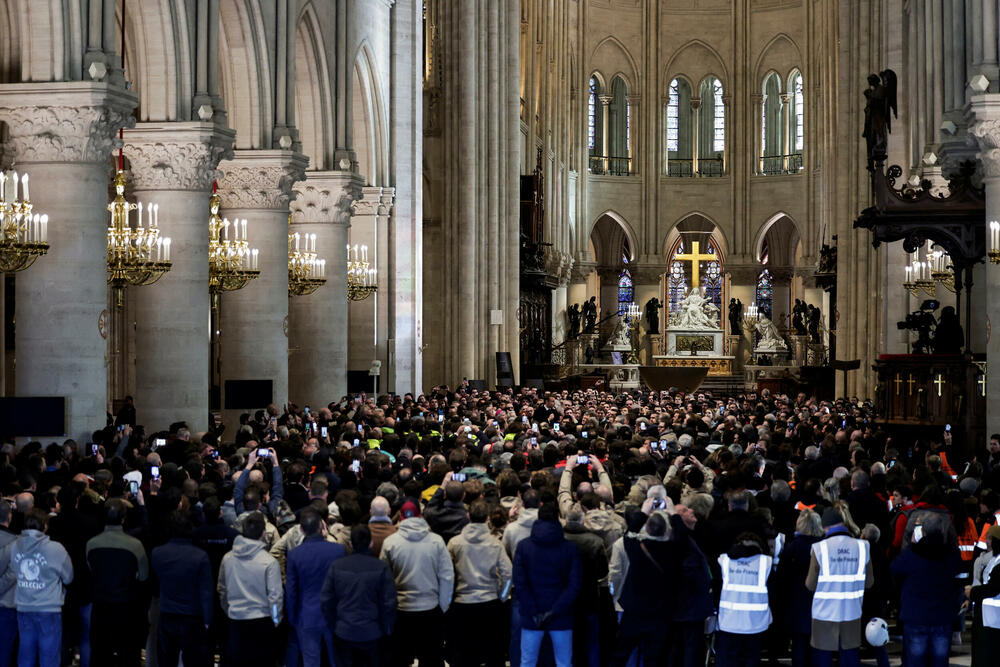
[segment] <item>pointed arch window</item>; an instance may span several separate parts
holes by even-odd
[[[705,234],[686,239],[683,235],[674,245],[669,255],[667,266],[667,301],[665,307],[669,313],[676,313],[680,302],[691,287],[699,287],[703,295],[721,310],[723,299],[723,279],[724,267],[721,252],[713,236]],[[682,256],[695,252],[709,257],[698,260],[698,271],[697,284],[694,283],[693,261]],[[697,249],[693,243],[697,239]]]
[[[628,85],[622,77],[616,76],[611,83],[611,101],[608,108],[608,158],[607,173],[613,175],[626,175],[631,172],[630,162],[629,117],[630,110],[628,100]]]
[[[619,276],[618,285],[618,314],[623,315],[630,304],[634,303],[634,284],[630,270],[627,256],[623,256],[623,269]]]
[[[693,176],[693,157],[692,153],[693,143],[692,127],[693,123],[693,111],[691,105],[691,87],[684,78],[675,78],[669,83],[666,108],[665,133],[665,141],[666,173],[670,176]]]
[[[601,108],[599,97],[601,93],[601,87],[596,77],[592,76],[589,83],[588,110],[588,147],[591,155],[600,154],[601,150],[600,132]]]
[[[783,154],[782,109],[781,82],[777,74],[772,72],[765,77],[762,90],[761,123],[761,173],[769,175],[785,173]]]
[[[804,104],[803,79],[800,72],[796,71],[792,74],[790,86],[791,96],[790,98],[791,108],[790,118],[793,153],[800,155],[798,168],[801,168],[801,155],[804,145]]]
[[[759,274],[756,287],[755,300],[757,306],[760,313],[767,315],[768,319],[773,319],[773,278],[766,267]]]
[[[697,128],[697,170],[699,175],[720,176],[724,170],[726,117],[725,112],[724,94],[722,82],[710,75],[702,81],[699,88],[700,105],[698,109]]]

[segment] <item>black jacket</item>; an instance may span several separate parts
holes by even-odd
[[[232,548],[235,538],[240,532],[220,521],[207,523],[194,529],[192,536],[193,543],[207,553],[211,564],[213,581],[217,581],[222,559]]]
[[[148,579],[149,569],[145,550],[140,541],[125,534],[120,526],[107,526],[103,532],[88,541],[86,548],[87,562],[93,577],[93,601],[97,604],[134,604],[140,601],[144,593],[142,585]]]
[[[336,560],[328,569],[321,593],[322,613],[336,637],[356,642],[373,641],[392,634],[396,615],[396,589],[392,573],[388,564],[376,558],[367,549]]]
[[[151,560],[153,570],[159,581],[160,608],[161,614],[172,614],[201,617],[205,626],[211,622],[215,589],[209,558],[207,554],[193,544],[190,539],[174,538],[153,550]]]
[[[600,537],[578,524],[567,524],[564,528],[564,537],[577,546],[581,559],[582,573],[580,593],[576,601],[575,608],[578,614],[587,614],[599,612],[600,591],[599,582],[607,576],[609,570],[607,554],[604,546],[604,542]]]
[[[681,579],[677,584],[676,594],[677,598],[673,611],[672,620],[681,622],[702,621],[713,613],[713,601],[711,591],[711,575],[707,559],[694,539],[692,533],[687,529],[679,515],[675,515],[671,517],[672,541],[676,544],[681,570]]]
[[[464,526],[469,523],[468,513],[464,504],[460,501],[444,500],[443,489],[438,489],[428,503],[424,511],[423,516],[433,532],[439,534],[446,543],[453,537],[459,534]]]
[[[50,539],[63,545],[71,559],[74,572],[74,578],[67,588],[67,603],[84,605],[92,602],[93,584],[90,569],[87,564],[86,545],[89,540],[101,532],[101,527],[93,517],[74,508],[64,508],[61,512],[49,521],[47,533]],[[80,503],[85,502],[81,497]]]
[[[627,626],[637,631],[649,631],[663,628],[667,624],[676,605],[677,581],[681,575],[679,553],[676,544],[668,541],[642,540],[626,537],[623,545],[628,558],[629,568],[619,601],[623,609],[622,626]]]

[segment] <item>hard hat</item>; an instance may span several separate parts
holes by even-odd
[[[889,640],[889,635],[887,622],[883,618],[875,617],[869,621],[865,629],[865,636],[868,643],[874,647],[878,647],[886,645]]]

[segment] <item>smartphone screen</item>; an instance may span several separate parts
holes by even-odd
[[[324,426],[320,428],[320,430],[321,436],[325,438],[328,436],[328,427]]]
[[[133,480],[134,481],[130,481],[130,491],[132,495],[136,495],[138,493],[139,489],[139,483]]]
[[[353,445],[356,447],[359,446],[360,442],[361,441],[357,438],[356,437],[353,441]]]
[[[578,455],[577,458],[577,464],[584,465],[588,464],[589,462],[589,457],[586,455]]]
[[[588,431],[585,430],[581,432],[581,437],[585,439],[588,438]]]
[[[360,470],[360,460],[355,459],[351,463],[350,467],[353,472],[358,473]]]
[[[159,467],[157,466],[151,466],[150,470],[152,478],[157,479],[159,478],[160,474]]]
[[[560,426],[558,422],[557,422],[553,424],[553,429],[555,432],[559,432],[560,430]]]
[[[166,443],[166,439],[162,438],[155,438],[154,441],[153,447],[154,449],[158,447],[164,446]]]
[[[91,443],[91,448],[92,456],[97,456],[99,452],[99,444],[95,443]]]
[[[464,473],[453,473],[452,477],[452,481],[462,482],[466,481],[466,474]]]
[[[258,458],[266,458],[270,456],[270,451],[266,448],[259,448],[257,451]]]

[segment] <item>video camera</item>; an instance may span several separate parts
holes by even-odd
[[[897,322],[897,329],[902,330],[909,330],[917,333],[918,337],[912,347],[915,354],[930,354],[933,347],[931,332],[937,325],[937,321],[932,313],[940,307],[940,301],[933,299],[927,299],[922,302],[919,309],[908,314],[904,321]]]

